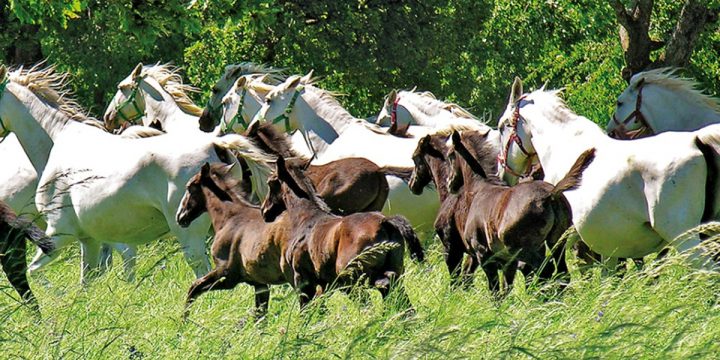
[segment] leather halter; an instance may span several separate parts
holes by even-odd
[[[242,115],[244,104],[244,99],[247,92],[247,88],[243,87],[240,98],[240,103],[236,115],[231,119],[229,123],[226,124],[223,130],[225,134],[226,133],[231,132],[235,124],[236,123],[240,123],[244,129],[247,129],[249,125],[244,119]]]
[[[290,115],[298,98],[300,94],[304,89],[304,85],[300,85],[296,87],[295,92],[293,96],[282,114],[277,117],[271,121],[272,124],[276,124],[282,121],[284,121],[285,128],[286,132],[290,132],[292,130],[290,126]]]
[[[397,110],[400,99],[399,96],[396,96],[395,100],[394,100],[391,112],[391,118],[390,123],[391,127],[393,126],[397,127]]]
[[[634,111],[629,114],[623,121],[619,121],[613,113],[612,121],[618,126],[614,130],[610,132],[610,135],[614,135],[619,139],[635,139],[643,135],[651,135],[655,133],[654,131],[641,111],[642,99],[642,91],[644,87],[644,82],[638,85],[638,94],[636,100],[636,105]],[[634,119],[641,125],[637,130],[628,130],[626,126]]]
[[[520,114],[520,101],[524,100],[525,96],[521,96],[517,101],[513,115],[510,121],[509,127],[513,129],[504,149],[505,157],[502,153],[497,155],[498,164],[504,168],[510,174],[519,178],[524,178],[530,176],[533,171],[533,158],[537,156],[536,152],[531,153],[526,149],[522,143],[522,139],[517,135],[517,126],[519,121],[523,119]],[[527,158],[528,164],[522,172],[518,172],[511,168],[507,161],[507,155],[509,152],[511,143],[514,142],[520,150]]]

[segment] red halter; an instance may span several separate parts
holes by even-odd
[[[532,159],[537,156],[537,152],[529,153],[522,143],[522,139],[517,135],[517,125],[521,117],[519,104],[524,98],[524,96],[517,101],[514,113],[509,125],[512,131],[504,149],[505,156],[499,153],[497,159],[499,165],[503,167],[508,172],[514,176],[521,178],[527,177],[531,175],[533,171]],[[508,153],[512,142],[516,144],[520,150],[528,159],[528,165],[522,173],[518,172],[511,168],[506,159]]]
[[[638,85],[638,94],[636,100],[636,105],[635,110],[628,115],[623,121],[619,121],[613,113],[612,121],[618,126],[608,134],[613,137],[624,140],[637,138],[644,134],[649,135],[654,134],[654,131],[644,116],[641,111],[642,99],[642,93],[644,82]],[[629,130],[625,127],[635,118],[640,125],[639,129],[633,130]]]
[[[397,109],[399,101],[400,101],[399,96],[396,96],[395,100],[394,100],[391,112],[391,126],[397,126]]]

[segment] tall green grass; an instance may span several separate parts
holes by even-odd
[[[518,274],[515,287],[502,302],[491,297],[481,270],[476,276],[474,286],[468,290],[452,289],[439,247],[433,239],[426,264],[408,262],[404,281],[417,313],[405,314],[392,301],[384,303],[376,292],[371,292],[367,303],[339,292],[327,293],[301,313],[296,294],[287,286],[273,287],[268,319],[256,324],[252,316],[253,289],[244,284],[231,291],[215,291],[202,296],[193,305],[187,323],[181,320],[185,293],[194,279],[175,243],[164,243],[141,247],[136,282],[126,283],[119,264],[85,288],[78,285],[80,257],[74,248],[30,280],[43,312],[39,319],[17,301],[17,297],[5,279],[0,280],[0,358],[121,358],[125,359],[180,358],[588,358],[711,358],[720,355],[720,279],[718,272],[694,269],[678,254],[640,266],[628,262],[624,276],[605,274],[600,264],[580,271],[574,266],[570,286],[560,295],[556,284],[538,284]]]

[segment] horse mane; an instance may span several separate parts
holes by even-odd
[[[214,139],[214,144],[225,150],[233,151],[236,155],[244,158],[252,174],[252,187],[253,191],[260,198],[264,198],[268,191],[267,184],[267,180],[272,170],[268,164],[275,162],[275,157],[268,155],[247,138],[241,135],[235,134],[228,134]]]
[[[298,184],[309,196],[309,200],[317,206],[324,212],[330,214],[332,213],[330,207],[325,202],[317,193],[315,187],[310,180],[305,174],[303,169],[305,162],[301,159],[285,159],[286,167],[292,177]]]
[[[560,96],[565,89],[545,90],[541,88],[530,93],[524,95],[523,101],[547,104],[546,107],[550,108],[549,111],[553,113],[553,117],[563,122],[567,122],[573,118],[580,116],[570,109],[564,99]]]
[[[157,64],[144,66],[142,71],[142,75],[148,76],[154,79],[162,86],[164,90],[168,92],[180,108],[182,110],[188,114],[199,117],[202,113],[203,109],[197,106],[189,97],[188,93],[197,93],[200,91],[196,87],[183,83],[182,78],[179,73],[180,68],[168,63],[164,64],[156,63]]]
[[[231,194],[233,200],[241,202],[243,206],[259,209],[259,205],[254,204],[247,200],[250,194],[248,194],[243,191],[242,184],[247,179],[238,179],[234,177],[230,173],[222,171],[229,164],[221,163],[210,164],[210,173],[214,175],[221,180],[222,184],[216,184],[220,189]]]
[[[82,108],[73,97],[73,93],[68,87],[68,82],[69,74],[58,72],[53,64],[43,68],[46,62],[41,62],[27,69],[21,66],[8,72],[7,79],[17,84],[25,87],[35,95],[42,99],[49,105],[57,109],[63,114],[72,120],[107,131],[102,122],[90,116],[87,111]]]
[[[446,125],[441,126],[443,127],[434,128],[432,132],[428,133],[428,135],[433,135],[444,136],[448,137],[455,131],[461,132],[468,131],[475,131],[484,135],[488,133],[492,129],[488,127],[483,133],[478,127],[467,124],[449,123]]]
[[[319,88],[314,86],[312,81],[305,84],[306,93],[308,92],[316,96],[310,100],[316,100],[316,103],[311,104],[320,118],[327,119],[338,119],[343,120],[349,123],[355,123],[363,126],[371,131],[381,135],[395,136],[387,133],[387,129],[384,129],[379,126],[362,119],[356,118],[345,109],[335,97],[340,94]]]
[[[485,173],[485,178],[491,183],[497,185],[507,185],[503,180],[498,177],[496,173],[487,170],[492,169],[492,165],[496,163],[496,155],[490,142],[486,141],[485,135],[474,129],[460,132],[460,137],[466,148],[470,151],[472,155],[481,165]]]
[[[680,93],[686,94],[691,101],[697,104],[707,106],[716,112],[720,112],[720,100],[717,99],[705,93],[699,88],[699,84],[695,80],[675,75],[679,68],[667,67],[647,71],[639,73],[633,76],[630,81],[629,87],[636,87],[643,80],[645,84],[653,84]]]
[[[250,62],[243,62],[236,64],[231,64],[226,66],[222,75],[219,81],[227,80],[230,85],[235,82],[240,76],[251,74],[268,74],[266,80],[268,84],[277,85],[284,81],[286,77],[284,74],[284,69],[272,67],[264,64],[257,64]]]
[[[419,92],[410,90],[411,91],[402,91],[399,95],[403,100],[407,99],[415,106],[425,113],[431,116],[437,115],[440,111],[448,111],[459,117],[478,121],[482,123],[486,123],[482,120],[481,120],[462,107],[454,103],[438,100],[430,91]],[[415,95],[413,96],[407,96],[409,95]]]
[[[290,140],[286,133],[279,131],[272,123],[258,123],[257,134],[251,134],[247,130],[244,135],[252,140],[255,145],[271,155],[278,155],[284,158],[294,158],[301,159],[305,161],[309,161],[308,158],[298,153],[292,148]],[[261,135],[265,137],[265,139],[261,139]]]

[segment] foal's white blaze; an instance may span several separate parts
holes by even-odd
[[[582,151],[592,147],[596,148],[596,158],[584,173],[582,183],[578,189],[564,193],[572,207],[574,224],[583,240],[595,251],[606,257],[620,257],[637,258],[659,250],[685,231],[701,223],[706,197],[704,184],[707,180],[706,160],[695,144],[695,135],[684,133],[665,133],[655,137],[628,142],[609,139],[598,126],[568,109],[555,91],[543,91],[539,90],[526,95],[520,103],[520,116],[518,131],[524,133],[523,143],[536,151],[545,172],[545,180],[556,184],[565,174]],[[681,244],[671,244],[683,250],[696,246],[700,242],[697,236]],[[515,108],[512,102],[501,119],[501,130],[511,118]],[[517,151],[507,154],[509,160],[515,161],[525,155]]]

